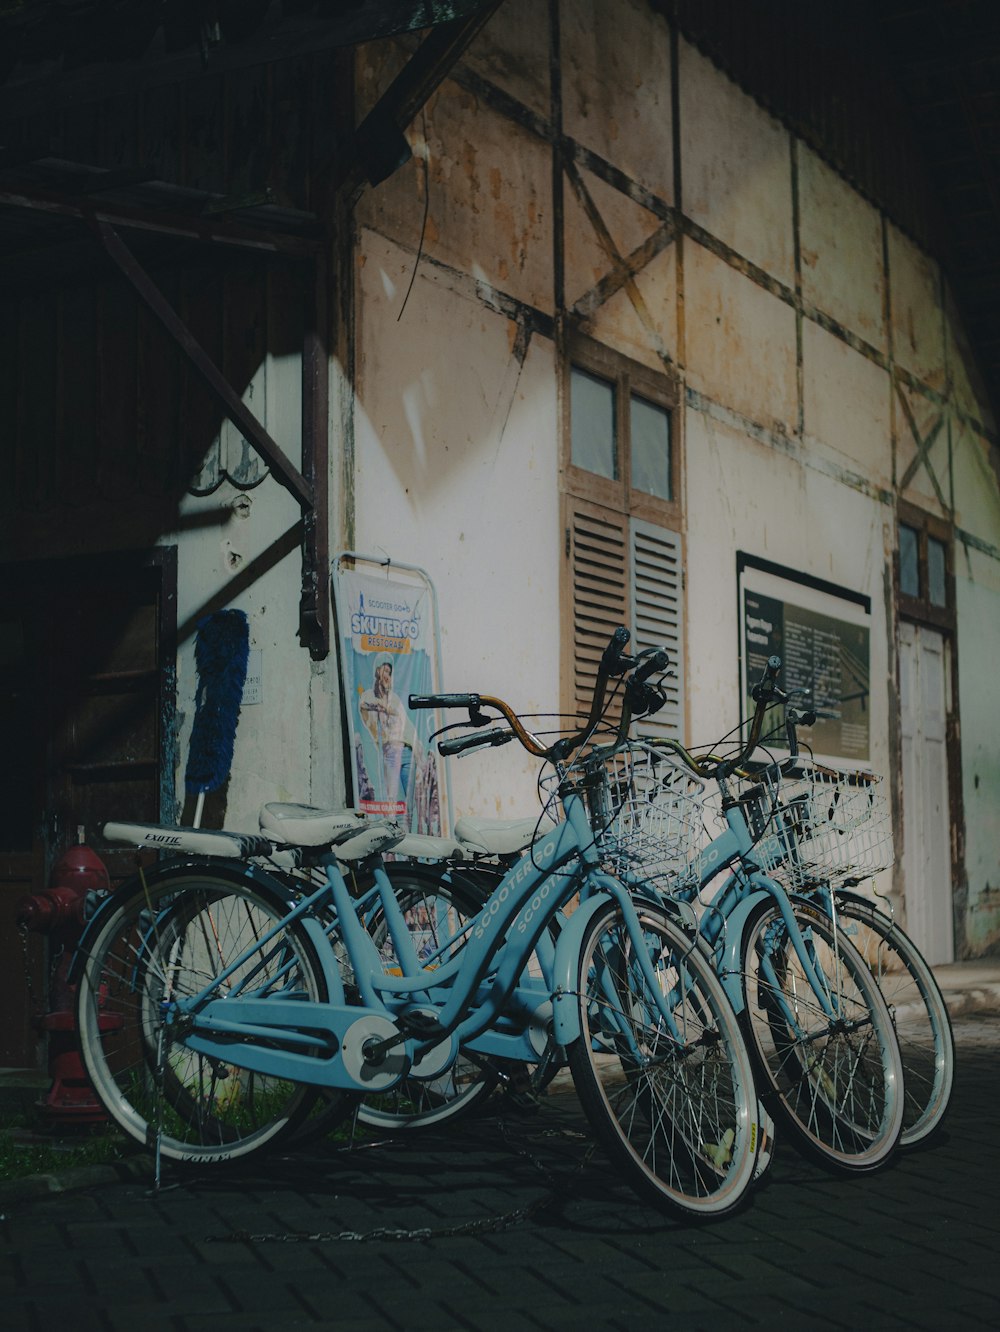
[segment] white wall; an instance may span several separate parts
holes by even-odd
[[[569,307],[659,231],[675,198],[676,166],[689,235],[673,240],[583,321],[583,332],[647,365],[676,372],[682,392],[689,735],[708,742],[738,718],[736,552],[741,549],[871,598],[872,764],[890,769],[896,626],[891,596],[897,483],[907,475],[906,499],[936,514],[953,514],[958,536],[958,650],[970,901],[984,925],[970,924],[970,944],[984,947],[1000,925],[989,896],[997,883],[995,811],[1000,805],[1000,736],[988,702],[1000,589],[1000,495],[981,426],[989,417],[937,266],[831,168],[682,40],[674,136],[668,24],[641,0],[564,0],[560,7],[563,131],[623,175],[620,190],[579,157],[561,179],[565,296]],[[550,108],[547,6],[508,0],[466,58],[471,70],[521,105],[514,119],[456,79],[446,81],[409,132],[415,160],[365,198],[359,215],[356,512],[357,546],[428,568],[439,590],[447,685],[502,693],[526,709],[554,707],[558,694],[559,398],[552,343],[535,334],[522,364],[515,354],[516,310],[554,313],[553,171],[545,130]],[[531,796],[532,769],[507,750],[454,765],[458,808],[516,814]],[[359,54],[362,105],[369,106],[404,58],[390,42]],[[923,440],[943,415],[935,443],[914,467]]]
[[[243,704],[237,728],[232,769],[223,807],[210,813],[231,828],[256,831],[260,806],[269,801],[297,801],[330,805],[343,801],[341,721],[335,656],[316,664],[298,641],[302,560],[298,502],[260,466],[260,483],[246,491],[225,480],[210,494],[185,498],[177,532],[164,534],[161,542],[178,546],[178,657],[177,702],[180,723],[176,783],[178,809],[193,817],[193,798],[186,798],[184,781],[198,682],[194,656],[198,620],[213,609],[238,609],[248,616],[250,649],[260,654],[260,702]],[[243,397],[294,465],[299,464],[301,432],[301,361],[297,355],[278,356],[267,354]],[[208,469],[214,477],[238,459],[246,447],[234,425],[226,422],[207,457],[219,460]],[[330,477],[332,506],[339,504],[339,451],[334,449]],[[337,366],[331,366],[331,388],[337,390]]]
[[[424,568],[436,587],[440,614],[444,688],[500,695],[522,713],[551,712],[558,704],[558,595],[554,571],[558,566],[557,481],[554,445],[556,430],[552,344],[541,336],[532,339],[522,365],[511,352],[511,322],[454,289],[431,269],[420,268],[401,318],[396,318],[416,258],[369,229],[362,237],[356,423],[357,550]],[[516,745],[450,762],[456,811],[514,817],[535,810],[535,765]]]

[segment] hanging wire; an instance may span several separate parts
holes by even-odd
[[[412,290],[423,251],[429,212],[429,150],[427,138],[426,115],[422,110],[421,115],[424,151],[421,156],[423,167],[424,201],[423,215],[419,242],[416,256],[406,293],[397,316],[397,323],[401,320]]]

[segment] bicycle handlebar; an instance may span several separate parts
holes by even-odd
[[[461,707],[478,708],[480,701],[480,695],[472,693],[443,693],[430,695],[418,695],[410,694],[408,698],[408,704],[410,708],[416,710],[443,707]]]
[[[664,695],[656,686],[647,683],[651,676],[666,669],[670,659],[664,648],[648,649],[632,657],[623,652],[631,637],[628,630],[620,626],[613,634],[600,659],[590,712],[583,728],[549,746],[527,730],[505,700],[477,693],[448,693],[408,696],[409,707],[416,709],[467,707],[470,725],[481,727],[496,719],[484,715],[483,708],[494,708],[508,723],[511,729],[439,741],[439,752],[448,757],[480,748],[501,746],[516,738],[533,756],[556,761],[563,760],[590,740],[601,721],[608,680],[631,671],[625,686],[622,713],[613,741],[595,752],[595,758],[619,749],[635,716],[647,715],[663,705]],[[777,683],[782,663],[779,656],[771,656],[759,681],[750,689],[755,705],[746,743],[735,757],[697,761],[677,740],[660,741],[661,747],[677,754],[695,774],[703,778],[726,779],[745,763],[759,744],[765,713],[773,702],[789,703],[798,691],[785,692]],[[815,715],[807,712],[797,715],[789,708],[785,718],[791,758],[798,753],[794,727],[800,722],[812,724]]]
[[[768,707],[775,701],[787,703],[791,696],[778,686],[777,679],[782,665],[781,658],[776,655],[769,657],[760,680],[751,689],[751,696],[756,703],[746,743],[734,757],[727,760],[708,758],[699,762],[679,741],[665,740],[657,742],[660,748],[676,754],[690,770],[700,777],[711,779],[725,779],[746,763],[759,743],[764,717]],[[792,746],[793,757],[797,752],[797,744]]]
[[[494,731],[483,734],[479,733],[462,737],[439,741],[438,750],[444,756],[456,755],[466,751],[487,747],[498,747],[512,741],[515,737],[514,732],[509,731]]]
[[[483,713],[485,707],[494,708],[510,724],[510,732],[493,732],[494,738],[475,736],[438,742],[439,753],[451,755],[480,747],[501,745],[516,737],[525,748],[536,757],[560,761],[588,742],[599,726],[603,712],[608,680],[632,670],[625,692],[625,703],[616,741],[619,745],[634,714],[643,715],[662,705],[663,697],[657,689],[645,683],[651,675],[666,668],[669,659],[665,649],[649,649],[633,657],[623,652],[632,635],[624,626],[616,629],[601,656],[589,716],[581,729],[549,746],[526,729],[507,703],[496,697],[473,693],[409,694],[408,703],[412,709],[463,707],[469,708],[469,725],[483,726],[494,720]]]

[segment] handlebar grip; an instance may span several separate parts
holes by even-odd
[[[665,648],[659,648],[649,654],[632,674],[631,679],[635,684],[641,684],[652,674],[665,671],[669,665],[669,656]]]
[[[482,747],[496,747],[508,743],[515,738],[512,731],[493,731],[485,734],[475,734],[449,740],[443,740],[438,743],[439,754],[447,756],[458,754],[466,750]]]
[[[408,698],[408,706],[414,710],[444,707],[461,707],[478,708],[480,704],[480,695],[471,693],[459,694],[443,694],[419,695],[410,694]]]
[[[623,626],[619,626],[614,632],[602,656],[601,667],[604,672],[609,675],[621,674],[622,664],[621,660],[624,648],[630,640],[631,634],[629,630]]]
[[[763,674],[761,678],[751,691],[751,696],[757,701],[772,695],[772,691],[781,669],[782,661],[778,655],[772,655],[768,660]]]

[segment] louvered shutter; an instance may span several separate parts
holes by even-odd
[[[616,627],[629,624],[628,599],[628,536],[627,519],[615,511],[574,499],[568,512],[572,623],[572,704],[581,717],[589,713],[600,657]]]
[[[666,647],[670,657],[670,674],[663,682],[667,695],[667,704],[661,711],[638,723],[638,730],[645,735],[668,737],[683,741],[684,729],[683,655],[683,567],[680,535],[668,529],[633,518],[631,525],[630,541],[631,551],[630,624],[633,634],[633,649],[638,651],[648,647]]]

